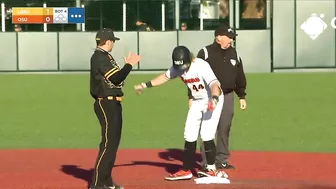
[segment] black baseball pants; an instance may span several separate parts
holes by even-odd
[[[122,127],[122,109],[121,102],[115,99],[97,99],[94,103],[94,110],[97,117],[100,123],[101,129],[101,141],[99,147],[99,152],[96,161],[92,181],[91,186],[101,186],[105,185],[109,186],[113,185],[113,180],[111,174],[113,168],[115,163],[116,155],[119,145],[121,137]]]

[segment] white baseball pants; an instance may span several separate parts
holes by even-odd
[[[222,110],[223,105],[224,101],[224,95],[220,95],[219,97],[219,101],[217,105],[213,111],[207,111],[207,107],[209,102],[209,98],[203,99],[201,99],[193,100],[188,112],[187,119],[185,124],[184,137],[187,142],[193,142],[197,141],[198,137],[199,133],[200,134],[202,141],[209,141],[215,139],[217,128]]]

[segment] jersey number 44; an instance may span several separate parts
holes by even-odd
[[[192,87],[192,89],[196,91],[197,93],[200,89],[201,90],[205,88],[202,84],[196,85],[198,84],[193,84]]]

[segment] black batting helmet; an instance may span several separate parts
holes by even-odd
[[[175,47],[172,53],[172,57],[173,65],[174,68],[179,70],[183,70],[187,68],[188,68],[191,63],[192,59],[192,56],[190,51],[187,47],[183,46],[179,46]]]

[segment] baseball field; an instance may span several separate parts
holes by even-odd
[[[180,80],[172,81],[164,86],[147,90],[138,97],[133,90],[133,85],[150,79],[155,75],[135,74],[128,78],[124,89],[123,110],[124,122],[122,139],[113,174],[116,181],[127,188],[137,189],[190,188],[243,188],[254,189],[258,188],[271,189],[329,189],[336,188],[336,86],[336,73],[297,73],[247,74],[248,85],[247,94],[247,110],[241,111],[237,100],[234,120],[231,132],[230,146],[232,151],[231,163],[237,168],[227,172],[232,183],[228,185],[195,185],[192,180],[171,182],[163,181],[167,173],[178,169],[181,162],[183,143],[183,130],[188,107],[186,88]],[[100,139],[100,128],[93,111],[93,101],[89,94],[89,74],[0,74],[1,93],[0,124],[0,189],[85,189],[90,181]]]

